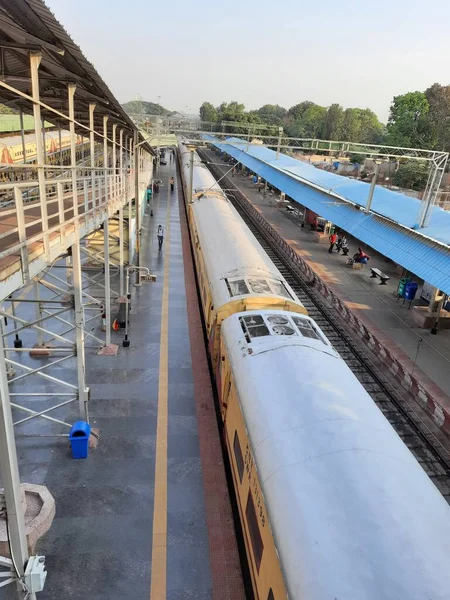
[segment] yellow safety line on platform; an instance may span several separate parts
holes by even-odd
[[[159,373],[158,402],[156,438],[154,511],[153,516],[153,529],[150,600],[164,600],[166,596],[167,542],[167,460],[168,438],[168,322],[169,300],[169,260],[170,238],[170,187],[168,187],[167,196],[167,204],[164,247],[164,276],[162,304]]]

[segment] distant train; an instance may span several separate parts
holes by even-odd
[[[24,156],[21,136],[11,136],[0,138],[1,163],[5,165],[19,163],[35,161],[37,157],[36,140],[34,133],[24,135],[25,143],[25,160]],[[60,148],[59,143],[59,131],[45,131],[45,150],[47,155],[59,153]],[[61,149],[64,151],[70,149],[70,133],[64,130],[61,134]],[[84,142],[82,136],[77,136],[76,141],[78,147]]]
[[[206,168],[195,153],[193,180],[193,200],[186,207],[201,299],[218,393],[226,446],[230,460],[255,600],[448,600],[450,587],[450,508],[407,447],[321,331],[265,253]],[[190,154],[180,143],[179,160],[186,202],[189,197]]]

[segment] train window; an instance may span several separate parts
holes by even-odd
[[[255,564],[258,574],[262,558],[264,546],[260,532],[256,513],[253,500],[251,495],[251,491],[249,490],[246,508],[246,518],[249,531]]]
[[[253,293],[267,293],[271,294],[273,292],[272,291],[268,284],[266,280],[262,279],[248,279],[248,283]]]
[[[269,593],[267,599],[268,600],[275,600],[272,588],[270,588]]]
[[[293,321],[297,326],[303,336],[308,338],[315,339],[322,341],[318,334],[315,330],[312,324],[309,320],[298,317],[293,317]]]
[[[229,290],[231,296],[237,296],[249,294],[249,290],[247,285],[244,279],[235,280],[233,281],[226,278],[226,283]]]
[[[259,315],[253,315],[251,316],[241,317],[239,318],[243,330],[246,335],[247,339],[250,338],[269,336],[270,332],[262,317]]]
[[[292,297],[283,282],[279,281],[269,281],[270,285],[274,294],[277,295],[285,297],[291,299]]]
[[[235,458],[239,474],[240,481],[242,484],[242,480],[244,471],[244,462],[240,444],[238,434],[236,430],[235,432],[233,446]]]

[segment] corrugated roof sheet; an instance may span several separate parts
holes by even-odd
[[[253,171],[257,173],[271,184],[311,210],[334,223],[342,229],[436,287],[450,294],[450,248],[441,241],[437,242],[400,223],[396,223],[379,214],[368,214],[344,202],[334,201],[325,189],[321,191],[295,178],[294,170],[300,162],[284,155],[276,162],[275,153],[265,148],[251,146],[248,153],[242,149],[242,140],[235,144],[224,144],[213,142],[216,146],[236,159]],[[317,171],[319,177],[324,174],[335,177],[340,180],[345,178],[320,171],[311,166],[300,163],[301,167],[308,167],[307,171],[300,168],[301,173],[310,175],[311,171]],[[448,218],[448,226],[444,224],[443,228],[447,231],[447,236],[450,240],[450,215],[441,210]],[[352,200],[356,205],[365,205],[366,194],[364,201],[360,189],[360,201]],[[348,183],[357,183],[368,188],[368,184],[347,180]],[[402,195],[385,190],[391,194],[402,197]],[[343,196],[342,187],[338,193]]]
[[[39,51],[42,56],[39,72],[41,100],[46,104],[68,115],[68,102],[67,85],[74,82],[77,86],[75,96],[75,120],[86,127],[89,123],[89,103],[95,103],[94,122],[96,131],[103,131],[103,116],[109,116],[108,129],[115,123],[129,135],[133,135],[136,127],[91,63],[86,59],[82,52],[42,0],[1,0],[0,5],[0,38],[5,45],[2,52],[4,80],[18,90],[29,95],[31,91],[29,56],[29,51]],[[0,87],[0,101],[16,109],[21,109],[27,113],[32,113],[32,104],[5,87]],[[59,117],[49,110],[42,108],[41,113],[43,118],[56,124]],[[86,135],[86,130],[76,125],[77,132]]]
[[[283,170],[294,177],[299,177],[328,191],[333,192],[361,206],[365,206],[368,198],[370,184],[318,169],[312,165],[295,159],[283,154],[277,160],[275,152],[263,146],[254,145],[249,147],[248,154],[258,159]],[[371,209],[374,212],[409,228],[414,227],[422,205],[420,200],[385,188],[381,186],[376,186],[374,194]],[[433,207],[429,226],[420,230],[421,233],[431,238],[450,245],[450,212],[444,210],[439,207]],[[241,150],[246,150],[246,142],[236,138],[231,138],[226,141]]]

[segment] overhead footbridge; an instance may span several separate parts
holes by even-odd
[[[1,588],[11,582],[17,589],[17,597],[30,600],[36,597],[25,571],[27,563],[39,580],[44,563],[30,559],[21,497],[15,440],[16,430],[22,438],[67,438],[74,417],[88,422],[90,391],[86,384],[85,352],[112,351],[111,336],[112,300],[124,295],[125,256],[131,262],[139,253],[139,231],[145,204],[143,199],[152,175],[154,152],[95,69],[42,0],[0,0],[0,54],[2,70],[0,81],[0,103],[14,109],[19,116],[20,143],[15,145],[13,160],[0,162],[0,458],[4,496],[0,494],[1,504],[6,498],[9,548],[15,559],[0,556]],[[92,238],[101,229],[103,242],[102,249],[94,249]],[[30,149],[30,130],[34,133],[35,148]],[[105,325],[103,335],[100,329],[102,321]],[[112,279],[118,283],[113,290]]]

